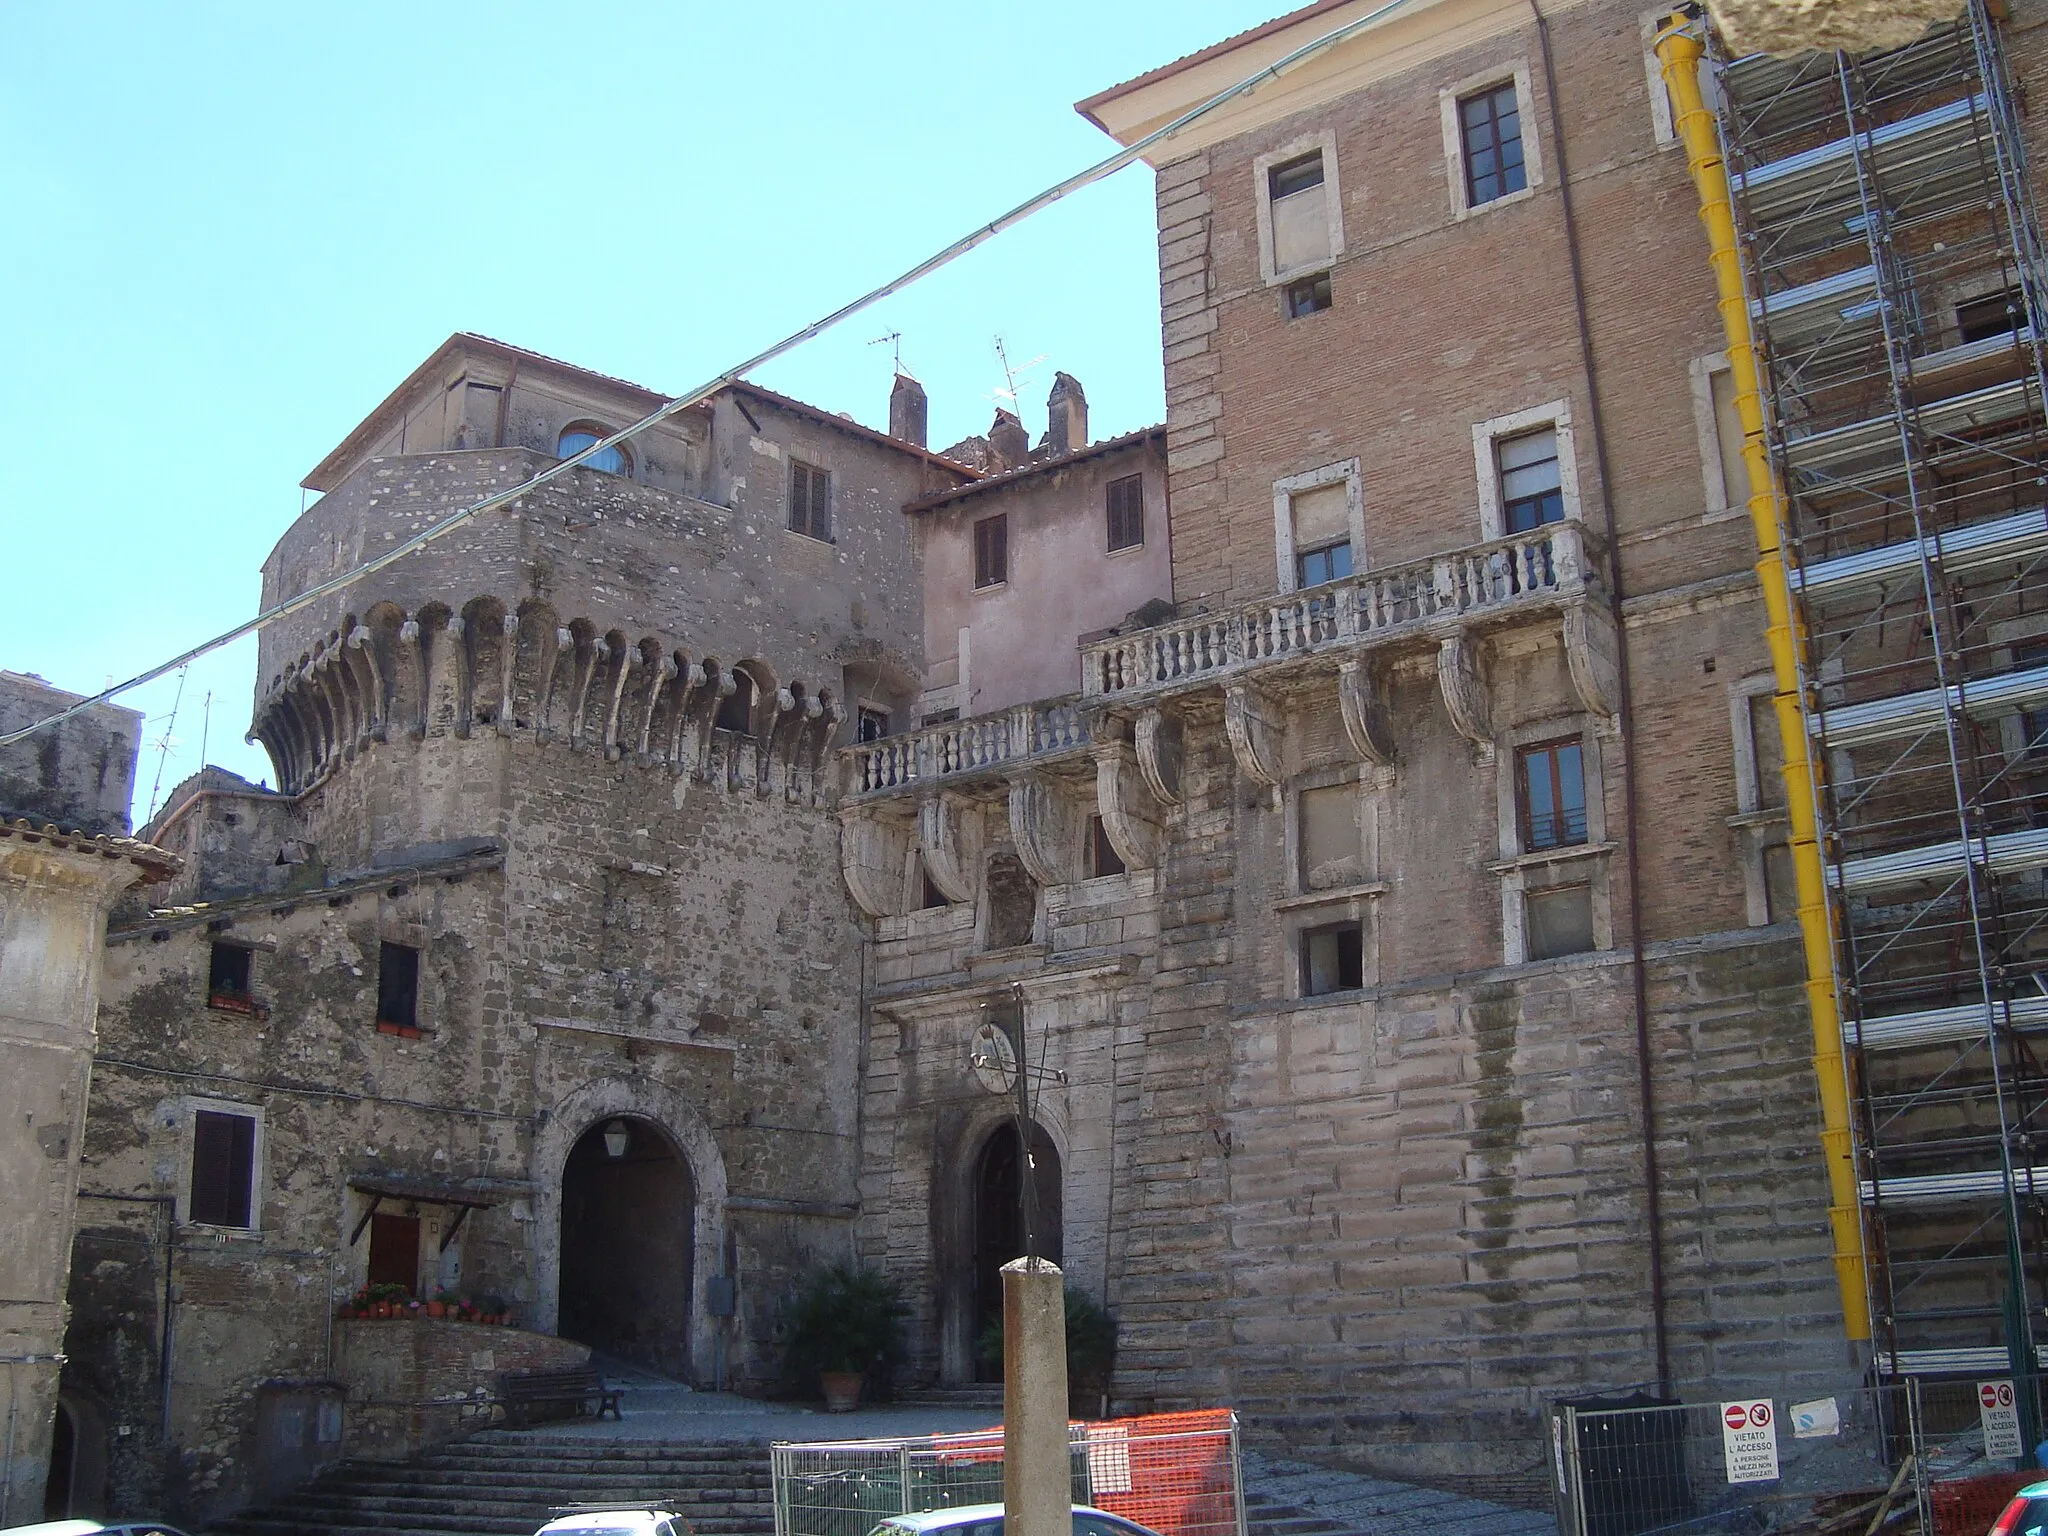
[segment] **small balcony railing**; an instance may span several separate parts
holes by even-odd
[[[860,796],[1024,759],[1088,747],[1091,734],[1076,702],[1069,700],[1027,704],[1002,712],[933,726],[846,749],[849,793]]]
[[[1576,522],[1563,522],[1427,559],[1359,574],[1342,581],[1260,600],[1225,613],[1201,615],[1096,642],[1082,648],[1083,697],[1090,701],[1153,693],[1218,679],[1245,668],[1334,648],[1429,634],[1521,606],[1542,606],[1586,591],[1591,578],[1584,527]]]

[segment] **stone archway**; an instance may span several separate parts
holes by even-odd
[[[687,1164],[655,1121],[622,1115],[591,1126],[572,1147],[562,1175],[559,1242],[560,1268],[558,1332],[605,1354],[680,1379],[690,1379],[690,1325],[693,1295],[695,1194]]]
[[[1025,1242],[1021,1202],[1025,1173],[1016,1122],[1006,1117],[988,1130],[973,1161],[970,1191],[972,1240],[971,1261],[959,1279],[966,1284],[965,1308],[973,1344],[973,1380],[1000,1381],[1001,1369],[984,1358],[982,1344],[991,1327],[999,1333],[1002,1323],[1001,1267],[1024,1254]],[[1058,1264],[1063,1254],[1063,1225],[1061,1157],[1046,1128],[1034,1122],[1029,1129],[1035,1208],[1034,1235],[1037,1254]]]
[[[601,1147],[603,1127],[613,1120],[644,1123],[676,1156],[694,1199],[694,1206],[674,1214],[689,1230],[688,1322],[676,1332],[688,1341],[686,1357],[693,1372],[714,1359],[717,1322],[708,1315],[704,1294],[709,1278],[723,1271],[727,1186],[722,1156],[708,1124],[678,1090],[653,1080],[606,1078],[585,1084],[553,1106],[536,1132],[531,1167],[535,1191],[532,1230],[536,1284],[531,1313],[536,1329],[562,1334],[564,1180],[577,1147],[595,1131]]]

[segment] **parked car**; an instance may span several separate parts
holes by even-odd
[[[553,1518],[539,1528],[535,1536],[694,1536],[686,1517],[658,1503],[631,1505],[582,1505],[559,1507]]]
[[[2048,1480],[2033,1483],[2019,1490],[1990,1529],[1989,1536],[2039,1536],[2048,1525]]]
[[[877,1524],[868,1536],[1003,1536],[1005,1509],[1000,1502],[952,1507],[890,1517]],[[1072,1505],[1073,1536],[1159,1536],[1151,1528],[1092,1506]]]
[[[0,1536],[184,1536],[183,1532],[164,1523],[145,1520],[127,1520],[109,1523],[91,1519],[77,1518],[17,1526],[0,1529]]]

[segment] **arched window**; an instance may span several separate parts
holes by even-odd
[[[562,432],[558,438],[557,457],[566,458],[600,441],[609,434],[609,429],[586,426],[576,426]],[[625,476],[630,473],[630,462],[622,446],[614,445],[584,461],[584,467]]]

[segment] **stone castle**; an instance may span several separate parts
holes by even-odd
[[[856,1255],[906,1282],[915,1328],[896,1389],[974,1382],[1024,1179],[1036,1181],[1041,1243],[1120,1323],[1112,1401],[1125,1410],[1223,1402],[1300,1454],[1542,1499],[1546,1404],[1600,1388],[1811,1398],[1857,1383],[1873,1363],[1844,1333],[1761,600],[1725,346],[1693,190],[1649,45],[1657,13],[1614,1],[1431,0],[1205,121],[1156,158],[1166,423],[1097,442],[1080,382],[1060,374],[1038,445],[1004,412],[985,437],[931,451],[922,389],[898,377],[886,432],[743,383],[263,631],[252,731],[276,765],[275,791],[211,767],[177,788],[124,865],[140,896],[108,894],[90,1087],[76,1162],[65,1317],[50,1508],[230,1509],[352,1451],[415,1444],[427,1374],[383,1360],[336,1306],[371,1282],[500,1299],[499,1368],[572,1342],[698,1383],[778,1390],[780,1309],[814,1262]],[[437,349],[305,479],[318,497],[263,561],[265,605],[302,593],[649,413],[662,396],[513,346],[461,333]],[[1080,104],[1126,142],[1363,7],[1323,0]],[[1928,346],[1966,344],[1981,272],[1921,294]],[[1995,27],[2016,77],[2039,73],[2039,5],[2015,0]],[[1014,1039],[1042,1071],[1028,1149],[1009,1118]]]

